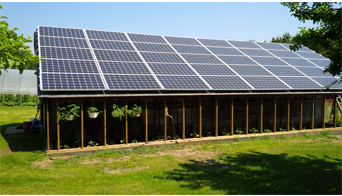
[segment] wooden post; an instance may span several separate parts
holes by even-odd
[[[314,129],[314,96],[312,96],[311,102],[312,100],[311,111],[311,129]]]
[[[302,130],[302,126],[303,112],[303,97],[300,97],[300,107],[299,122],[299,130]]]
[[[106,120],[106,102],[105,99],[103,103],[104,105],[104,112],[103,110],[104,116],[104,146],[107,146],[107,130],[106,123],[107,125]]]
[[[128,144],[128,115],[126,110],[125,115],[125,144]],[[127,105],[127,100],[125,104]]]
[[[334,97],[333,106],[334,110],[333,121],[333,128],[336,128],[336,123],[337,111],[336,94]]]
[[[287,102],[287,107],[288,105],[287,110],[287,119],[286,130],[289,131],[290,131],[290,97],[288,97]]]
[[[166,100],[164,97],[164,141],[168,140],[167,139],[167,120],[168,110],[166,102]]]
[[[185,139],[185,135],[186,121],[185,114],[186,116],[185,111],[186,113],[185,108],[185,100],[183,97],[182,102],[182,107],[183,119],[182,126],[183,124],[182,133],[182,139]]]
[[[274,119],[273,132],[276,132],[276,111],[277,101],[275,96],[274,101]]]
[[[322,98],[322,128],[325,129],[325,117],[326,103],[325,102],[326,98],[324,95]]]
[[[59,152],[60,148],[60,128],[59,119],[57,122],[57,149]],[[59,104],[57,100],[56,104],[57,112],[57,117],[59,114],[59,109],[58,111]]]
[[[50,139],[49,134],[50,130],[49,129],[49,111],[48,102],[46,99],[46,109],[45,107],[46,113],[46,125],[47,141],[47,149],[48,153],[50,149],[50,141],[49,137]],[[57,120],[58,122],[58,119]]]
[[[83,110],[83,101],[81,101],[81,148],[84,148],[84,117],[83,113],[84,115]]]
[[[199,98],[199,137],[202,138],[202,105],[201,98]]]
[[[231,131],[231,135],[235,134],[234,133],[234,129],[233,131],[234,127],[234,111],[233,98],[231,100],[231,125],[230,129]]]
[[[145,142],[148,142],[148,113],[147,100],[145,100]]]
[[[218,137],[218,124],[219,126],[218,121],[218,112],[219,114],[218,107],[218,99],[216,96],[215,101],[215,136]]]
[[[260,133],[263,133],[263,96],[260,101]]]
[[[249,135],[248,134],[248,122],[249,124],[248,119],[248,112],[249,108],[248,110],[249,103],[248,102],[248,98],[246,98],[245,103],[245,111],[246,109],[245,113],[246,117],[245,118],[245,123],[246,121],[245,126],[245,134]]]

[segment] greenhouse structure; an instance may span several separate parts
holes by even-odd
[[[41,103],[41,121],[47,141],[47,151],[51,153],[72,152],[123,147],[138,143],[147,145],[161,143],[215,140],[226,137],[231,138],[250,134],[257,135],[329,128],[334,131],[341,124],[340,99],[342,84],[335,84],[326,88],[340,77],[322,73],[324,68],[330,64],[330,60],[304,47],[295,52],[290,51],[288,44],[224,40],[165,36],[66,28],[39,26],[35,35],[35,53],[45,60],[37,65],[38,96]]]

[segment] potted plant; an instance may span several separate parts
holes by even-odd
[[[119,105],[115,104],[114,103],[112,107],[113,107],[112,113],[111,111],[113,117],[116,118],[120,118],[120,120],[121,120],[127,110],[128,106],[127,105],[120,107]]]
[[[71,121],[75,119],[75,117],[79,117],[80,107],[75,104],[71,104],[66,107],[58,107],[59,114],[58,114],[57,118],[58,122],[60,120],[64,120]]]
[[[141,111],[142,113],[142,109],[141,107],[136,105],[135,103],[131,110],[127,110],[128,115],[130,115],[132,117],[140,117]]]
[[[97,107],[90,107],[89,106],[88,111],[89,118],[97,118],[98,115],[104,111],[99,110]]]

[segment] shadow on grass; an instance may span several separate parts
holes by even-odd
[[[13,124],[9,124],[3,125],[1,127],[1,134],[8,144],[8,146],[12,152],[17,152],[22,151],[20,152],[28,151],[32,152],[33,151],[40,151],[44,149],[43,141],[42,141],[44,137],[42,133],[32,133],[28,134],[26,133],[8,134],[4,134],[7,127],[15,126],[22,126],[22,123],[11,123]]]
[[[329,158],[321,159],[311,156],[310,158],[301,156],[287,156],[287,154],[266,154],[258,152],[252,152],[248,153],[240,154],[236,157],[223,156],[219,162],[213,160],[199,161],[191,160],[187,163],[179,164],[183,169],[177,169],[171,172],[167,173],[167,177],[174,180],[186,182],[183,186],[193,189],[201,189],[207,187],[216,190],[221,190],[228,194],[266,195],[269,194],[294,194],[298,195],[305,194],[317,194],[321,195],[332,194],[341,194],[341,160]]]

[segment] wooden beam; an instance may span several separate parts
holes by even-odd
[[[325,129],[325,115],[326,105],[325,100],[326,102],[326,98],[324,95],[322,98],[322,128]]]
[[[218,125],[219,127],[218,120],[218,112],[219,114],[218,107],[218,99],[216,96],[215,101],[215,136],[218,137]]]
[[[45,107],[46,113],[46,125],[47,141],[47,149],[48,153],[50,149],[50,138],[49,133],[50,135],[49,122],[49,109],[48,105],[49,107],[49,103],[46,99],[46,109]]]
[[[164,141],[168,140],[167,139],[167,120],[168,110],[166,102],[166,100],[164,97]]]
[[[230,129],[231,131],[231,135],[235,134],[234,133],[234,108],[233,99],[231,99],[231,125]]]
[[[105,100],[103,101],[104,107],[104,112],[103,110],[104,116],[104,146],[107,146],[107,128],[106,124],[107,126],[106,120],[107,122],[106,115],[106,101]]]
[[[125,114],[125,144],[128,144],[128,115],[126,111]],[[127,100],[125,104],[127,105]]]
[[[145,142],[148,142],[148,113],[147,100],[145,100]]]
[[[199,137],[202,138],[202,102],[200,97],[199,100]]]
[[[57,122],[57,149],[59,152],[60,148],[60,128],[59,119]],[[57,100],[56,104],[57,112],[57,116],[59,116],[59,109],[58,111],[59,104]]]
[[[83,101],[81,101],[81,148],[84,148],[84,118],[83,105]]]
[[[249,121],[248,117],[249,115],[248,116],[249,111],[248,106],[249,108],[248,98],[246,98],[245,103],[245,116],[246,114],[245,119],[245,134],[249,135],[248,134],[248,127],[249,129],[248,125]]]
[[[287,119],[286,130],[289,131],[290,131],[290,97],[288,97],[287,102]]]
[[[314,99],[315,101],[314,96],[312,96],[311,101],[312,102],[311,109],[311,129],[314,129]]]
[[[183,97],[182,102],[182,110],[183,116],[182,114],[183,118],[182,116],[183,119],[182,124],[183,125],[182,130],[182,139],[185,139],[185,135],[186,121],[186,115],[185,104],[185,100]]]
[[[302,126],[303,112],[303,98],[301,95],[300,100],[300,107],[299,122],[299,130],[302,130]]]
[[[274,119],[273,132],[276,132],[276,110],[277,106],[276,108],[277,104],[277,101],[275,96],[274,101]]]
[[[260,101],[260,133],[263,133],[263,96]]]
[[[333,119],[333,128],[336,128],[336,123],[337,111],[336,94],[334,97],[333,106],[334,110]]]

